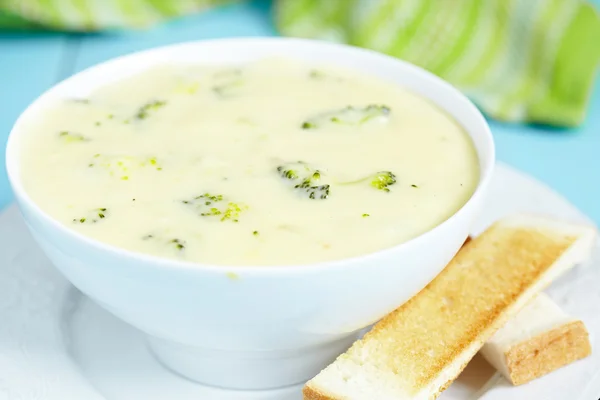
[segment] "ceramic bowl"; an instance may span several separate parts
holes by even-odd
[[[463,243],[480,208],[492,173],[495,155],[492,136],[483,117],[468,99],[446,82],[411,64],[371,51],[348,46],[307,40],[276,38],[236,38],[193,42],[158,48],[118,58],[90,68],[56,85],[41,96],[20,116],[11,133],[7,147],[7,170],[19,207],[32,234],[47,256],[72,284],[107,310],[147,334],[149,346],[161,363],[181,375],[206,384],[230,388],[253,389],[277,387],[301,382],[313,376],[352,343],[358,332],[405,302],[434,278],[450,260]],[[478,187],[468,202],[445,222],[409,242],[377,252],[338,261],[305,265],[266,267],[231,267],[186,263],[135,253],[101,243],[75,232],[43,212],[24,190],[20,176],[19,159],[24,120],[34,119],[47,102],[63,98],[84,97],[97,88],[166,61],[184,63],[242,63],[271,56],[283,56],[314,63],[332,63],[349,66],[410,89],[431,100],[456,119],[471,136],[477,151],[481,173]]]

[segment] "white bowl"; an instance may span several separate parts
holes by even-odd
[[[372,51],[341,45],[306,40],[274,38],[238,38],[193,42],[159,48],[118,58],[88,69],[60,83],[42,95],[20,116],[9,137],[6,159],[9,178],[23,216],[34,237],[56,267],[80,290],[110,312],[146,333],[153,353],[167,367],[191,379],[215,386],[250,389],[269,388],[297,383],[312,377],[355,339],[357,333],[406,301],[434,278],[460,248],[479,210],[492,173],[495,158],[492,136],[483,117],[468,99],[451,86],[428,72],[405,62]],[[315,63],[328,62],[346,65],[408,88],[430,99],[451,115],[467,130],[475,145],[479,159],[481,175],[477,189],[468,202],[452,217],[428,232],[406,243],[381,251],[339,261],[297,266],[261,267],[229,267],[186,263],[135,253],[101,243],[75,232],[43,212],[26,193],[21,182],[19,160],[23,122],[35,117],[47,102],[63,98],[85,96],[97,88],[166,61],[186,63],[235,63],[251,61],[274,55],[290,57]]]

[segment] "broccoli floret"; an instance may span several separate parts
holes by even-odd
[[[392,172],[386,171],[382,171],[377,173],[371,177],[371,186],[379,190],[382,190],[388,192],[391,190],[387,187],[396,183],[396,176]]]
[[[240,214],[245,208],[245,206],[237,204],[238,203],[228,202],[227,207],[222,214],[221,221],[230,220],[234,222],[238,222],[238,219]]]
[[[376,120],[387,120],[391,111],[390,107],[383,105],[369,105],[365,107],[360,107],[348,106],[342,109],[324,113],[308,119],[302,123],[301,128],[307,130],[319,128],[327,124],[331,124],[353,126],[360,126],[368,122]]]
[[[149,102],[144,105],[141,107],[139,109],[135,115],[136,120],[137,119],[144,119],[146,118],[152,113],[159,109],[165,105],[166,105],[166,102],[161,100],[155,100],[150,102]]]
[[[396,183],[396,176],[392,172],[388,171],[381,171],[374,174],[361,179],[349,182],[341,182],[340,184],[346,185],[351,184],[356,184],[365,182],[369,181],[371,186],[376,189],[381,190],[385,192],[390,192],[389,186],[390,186]]]
[[[248,208],[244,205],[227,200],[221,195],[212,195],[206,192],[205,194],[197,196],[190,200],[183,200],[181,203],[194,207],[200,216],[205,217],[218,217],[221,222],[226,221],[239,222],[239,215]]]
[[[245,80],[243,78],[243,70],[235,68],[237,69],[226,70],[218,72],[213,75],[213,79],[216,83],[212,88],[213,92],[222,98],[226,98],[236,94],[239,88],[245,84]]]
[[[308,72],[308,77],[312,80],[319,81],[323,81],[340,82],[344,80],[343,78],[327,71],[318,69],[313,69]]]
[[[87,142],[92,140],[79,133],[76,133],[68,131],[61,131],[58,135],[60,139],[67,143],[80,142]]]
[[[295,189],[304,194],[311,199],[325,199],[329,197],[330,191],[330,184],[319,184],[323,173],[317,169],[311,168],[308,164],[302,161],[296,161],[298,162],[289,163],[277,167],[277,171],[280,175],[283,178],[293,182],[299,182],[294,185]]]
[[[294,180],[306,177],[310,175],[314,172],[308,165],[308,164],[302,161],[298,161],[296,162],[291,162],[277,167],[277,170],[282,177],[290,180]]]
[[[104,207],[92,209],[85,214],[87,215],[77,218],[73,218],[72,222],[74,223],[85,224],[83,223],[91,224],[96,223],[103,219],[105,219],[108,215],[108,209]]]
[[[218,95],[219,97],[224,98],[230,97],[236,93],[236,90],[244,85],[244,81],[240,80],[234,81],[219,85],[215,85],[212,89],[214,93]]]
[[[295,185],[295,188],[303,190],[304,192],[308,194],[308,198],[313,199],[328,199],[330,192],[330,184],[318,185],[312,185],[310,179],[306,179],[300,184]]]
[[[323,71],[315,69],[309,71],[309,77],[313,79],[321,79],[327,76]]]
[[[183,251],[186,247],[186,241],[180,238],[173,238],[163,234],[157,233],[153,233],[151,234],[146,234],[140,238],[144,241],[151,241],[154,243],[159,243],[164,246],[166,246],[179,252]]]
[[[174,89],[174,92],[180,94],[192,95],[196,93],[200,88],[200,83],[195,81],[191,81],[193,82],[182,82],[177,85]]]
[[[175,248],[176,249],[180,251],[184,249],[185,249],[185,241],[177,238],[175,238],[170,240],[169,239],[168,243],[173,245]]]
[[[129,180],[129,174],[134,171],[140,168],[151,168],[157,171],[161,171],[163,169],[156,157],[144,157],[130,156],[112,155],[98,154],[100,153],[94,155],[88,164],[88,168],[100,168],[108,171],[109,175],[118,177],[122,180]]]

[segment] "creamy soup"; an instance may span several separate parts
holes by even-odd
[[[134,251],[187,261],[223,265],[286,265],[319,262],[361,255],[400,244],[438,225],[458,210],[472,195],[479,179],[478,160],[471,140],[460,125],[433,103],[403,88],[358,72],[330,66],[312,66],[285,59],[271,59],[240,66],[159,66],[99,90],[84,98],[72,98],[50,105],[26,126],[21,157],[22,178],[27,192],[42,209],[69,228],[100,241]]]

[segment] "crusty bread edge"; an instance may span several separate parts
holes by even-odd
[[[515,386],[524,384],[590,355],[591,349],[588,332],[583,322],[579,320],[574,320],[536,336],[527,341],[510,348],[505,352],[508,374],[507,378]],[[526,363],[528,355],[537,355],[539,354],[546,355],[551,358],[543,365],[536,365],[533,369]],[[557,347],[566,348],[569,350],[554,354]]]
[[[303,400],[345,400],[340,397],[335,397],[335,395],[326,393],[317,388],[314,388],[308,384],[304,386],[302,393],[303,393]]]

